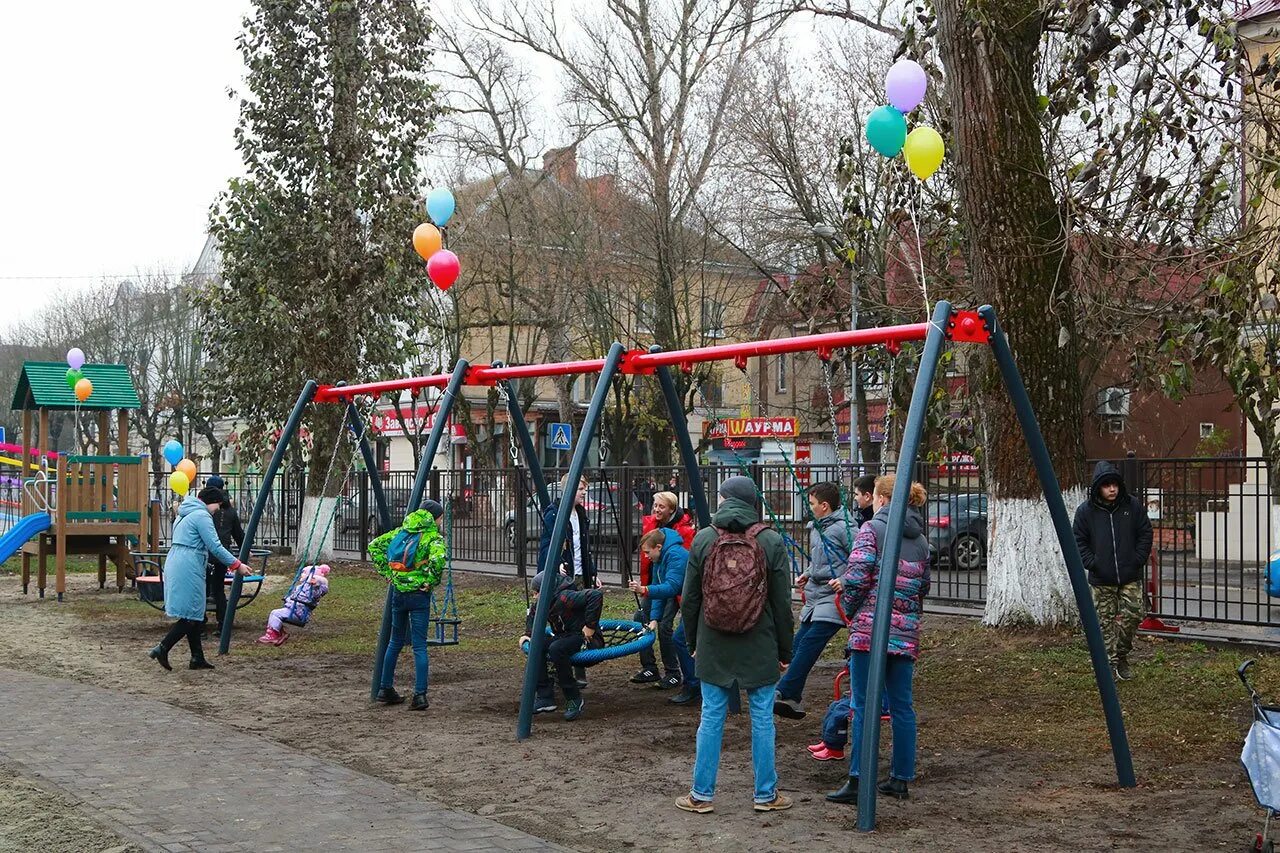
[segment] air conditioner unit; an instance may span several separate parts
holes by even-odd
[[[1102,417],[1115,418],[1123,418],[1129,416],[1129,404],[1130,390],[1120,387],[1107,387],[1099,390],[1097,400],[1097,414]]]

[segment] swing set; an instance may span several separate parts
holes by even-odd
[[[596,434],[614,375],[656,375],[668,410],[700,527],[710,525],[711,513],[672,367],[691,375],[695,364],[730,360],[742,370],[750,358],[811,351],[829,365],[835,350],[884,345],[892,351],[906,342],[924,342],[900,445],[895,486],[880,565],[866,698],[869,707],[880,707],[901,539],[912,476],[923,436],[926,410],[946,342],[989,345],[1015,410],[1051,516],[1081,618],[1108,731],[1119,784],[1131,788],[1136,782],[1120,704],[1081,558],[1055,472],[1021,376],[993,308],[985,306],[976,311],[955,311],[947,301],[938,301],[928,322],[669,351],[655,345],[648,350],[627,350],[615,341],[604,358],[551,364],[474,366],[460,358],[449,373],[351,385],[320,385],[308,379],[283,430],[247,526],[241,557],[246,557],[277,471],[308,404],[346,403],[350,437],[367,465],[382,532],[393,526],[356,399],[443,387],[434,423],[417,470],[407,509],[419,508],[446,423],[462,386],[497,387],[508,408],[513,451],[518,438],[542,508],[551,503],[530,432],[510,382],[515,380],[597,373],[598,377],[567,475],[564,494],[575,494],[586,467],[590,438]],[[547,618],[552,595],[538,597],[515,734],[520,741],[531,735],[536,685],[545,655]],[[862,729],[861,778],[876,780],[881,721],[879,714],[867,714]],[[542,572],[554,572],[569,527],[573,501],[560,502]],[[858,829],[874,830],[877,786],[868,783],[859,788]],[[378,689],[382,657],[389,639],[390,612],[388,596],[373,666],[370,696]],[[236,577],[218,652],[227,653],[241,580]],[[457,616],[437,623],[451,628],[456,643]]]

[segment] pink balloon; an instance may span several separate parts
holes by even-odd
[[[456,254],[446,249],[442,249],[431,255],[427,262],[427,271],[432,282],[442,290],[446,290],[455,283],[460,274],[460,262]]]
[[[885,84],[887,97],[890,103],[904,114],[916,108],[923,100],[927,86],[927,76],[923,68],[912,60],[904,58],[895,63],[887,74]]]

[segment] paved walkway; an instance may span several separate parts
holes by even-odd
[[[0,668],[0,755],[0,760],[22,774],[44,780],[80,801],[88,814],[148,851],[218,853],[222,851],[448,851],[551,851],[563,849],[501,824],[417,799],[397,786],[156,701],[68,681],[56,680]]]

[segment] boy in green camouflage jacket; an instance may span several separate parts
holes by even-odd
[[[407,639],[412,644],[415,666],[415,686],[411,710],[426,710],[429,704],[426,696],[428,676],[427,638],[431,611],[431,590],[440,580],[447,561],[447,546],[439,530],[439,521],[445,511],[437,501],[428,500],[423,503],[423,508],[408,514],[400,528],[376,538],[369,546],[369,554],[379,574],[391,581],[391,603],[392,615],[391,634],[384,659],[377,701],[389,705],[402,703],[405,699],[393,687],[396,662]]]

